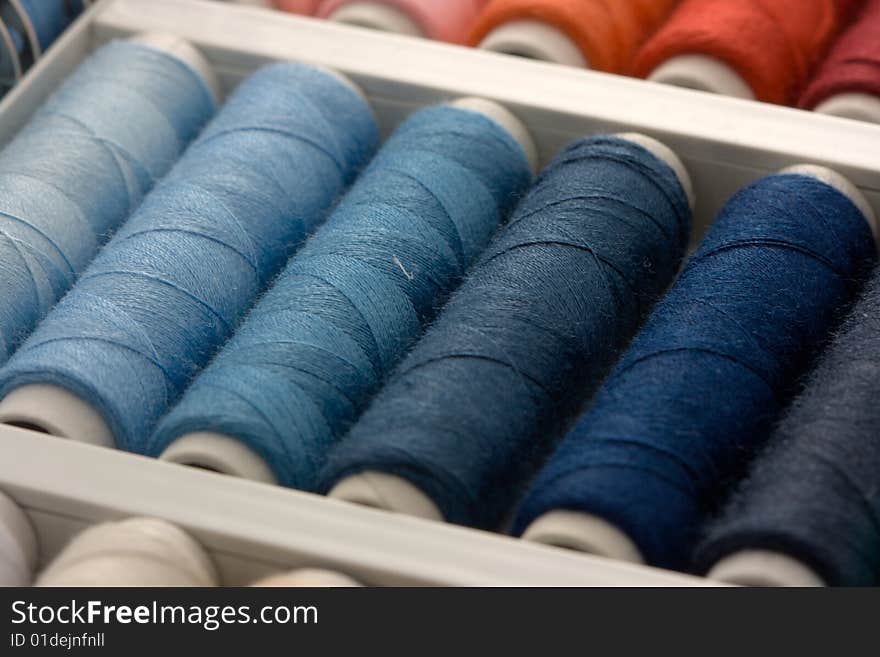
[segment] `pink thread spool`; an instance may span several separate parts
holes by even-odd
[[[319,17],[381,30],[426,37],[435,40],[460,44],[464,42],[485,0],[445,0],[441,2],[434,0],[323,0],[315,14]]]

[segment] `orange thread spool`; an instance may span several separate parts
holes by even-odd
[[[701,54],[720,60],[735,70],[751,89],[758,100],[780,104],[790,104],[804,85],[817,62],[823,57],[844,25],[863,0],[684,0],[668,21],[643,47],[636,58],[633,69],[635,76],[646,77],[670,58],[682,55]]]
[[[478,45],[496,28],[514,21],[537,21],[559,29],[579,48],[593,70],[620,73],[626,70],[637,48],[664,19],[678,0],[490,0],[478,18],[469,40],[472,45]]]

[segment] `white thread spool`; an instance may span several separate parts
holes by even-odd
[[[0,402],[0,422],[37,430],[52,435],[97,445],[114,446],[114,440],[111,430],[102,416],[76,395],[58,386],[50,385],[26,385],[13,391]],[[130,40],[143,44],[177,58],[195,72],[204,82],[217,101],[221,97],[220,86],[215,74],[207,60],[191,45],[179,37],[171,34],[150,32],[137,35]]]
[[[433,500],[409,481],[399,476],[373,471],[366,471],[343,479],[330,491],[329,497],[375,508],[431,520],[444,520],[443,515]],[[638,144],[669,165],[679,180],[691,206],[694,206],[694,193],[691,179],[683,163],[673,151],[660,142],[650,137],[636,133],[621,133],[616,136]],[[613,532],[595,529],[588,531],[577,530],[575,535],[610,536]],[[554,536],[558,534],[559,519],[550,519],[548,527],[554,531]],[[591,521],[591,527],[596,527],[600,524],[608,525],[602,521]],[[571,524],[566,520],[565,526]],[[586,522],[581,520],[579,524]]]
[[[37,539],[30,521],[17,504],[4,494],[0,492],[0,587],[21,587],[31,585],[37,561]]]
[[[748,83],[731,67],[720,59],[701,54],[689,54],[673,57],[661,64],[648,76],[648,80],[668,85],[704,91],[737,98],[754,99],[755,95]]]
[[[36,586],[49,587],[123,587],[214,587],[219,583],[213,563],[203,549],[184,531],[165,521],[149,518],[133,518],[117,522],[103,523],[87,529],[74,538],[38,578]]]
[[[880,97],[866,93],[851,92],[838,94],[827,99],[815,107],[814,112],[828,115],[880,124]]]
[[[571,549],[623,561],[643,563],[644,559],[638,548],[628,535],[604,519],[587,513],[565,510],[550,511],[538,518],[529,526],[523,536],[524,539]],[[757,551],[744,551],[730,557],[717,565],[709,577],[732,583],[773,586],[785,584],[793,586],[810,586],[821,585],[822,580],[807,567],[786,555]],[[827,168],[814,165],[795,165],[779,172],[809,176],[831,185],[853,201],[863,214],[876,240],[878,235],[877,219],[863,194],[843,176]]]
[[[195,432],[181,437],[167,447],[159,459],[171,462],[215,471],[220,473],[267,483],[276,483],[276,479],[271,469],[260,455],[235,437],[209,432]],[[507,109],[495,102],[479,98],[468,97],[456,100],[450,105],[482,114],[503,127],[522,148],[533,171],[537,168],[538,157],[536,148],[526,126]]]
[[[324,569],[301,569],[286,573],[281,573],[264,578],[252,584],[251,587],[266,588],[348,588],[361,587],[361,584],[344,574]]]
[[[589,61],[574,42],[562,31],[555,27],[546,23],[530,20],[520,20],[506,23],[494,28],[479,44],[480,49],[577,67],[590,68]]]
[[[386,4],[371,2],[355,2],[339,8],[327,17],[331,21],[387,32],[405,35],[424,37],[425,33],[419,25],[405,12],[395,7]]]

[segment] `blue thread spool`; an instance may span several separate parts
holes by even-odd
[[[198,52],[177,37],[152,33],[132,41],[111,43],[93,54],[37,113],[32,120],[0,154],[0,225],[7,238],[0,243],[2,268],[0,294],[0,360],[5,360],[73,283],[101,245],[139,203],[155,181],[165,174],[214,110],[215,85],[209,67]],[[29,423],[30,410],[25,399],[23,405],[0,403],[0,421]]]
[[[703,573],[711,568],[710,577],[732,583],[763,586],[876,586],[880,580],[880,546],[878,482],[880,478],[880,446],[878,442],[877,363],[880,309],[880,276],[876,269],[872,280],[810,378],[806,388],[787,413],[765,451],[756,460],[749,475],[716,522],[709,526],[695,561]]]
[[[359,92],[336,75],[296,63],[264,67],[244,82],[158,187],[104,249],[71,290],[0,373],[0,391],[23,395],[30,386],[51,386],[76,396],[88,409],[53,406],[42,411],[38,425],[71,439],[134,449],[150,432],[213,353],[226,341],[251,304],[277,274],[307,235],[321,222],[334,202],[377,148],[379,136],[370,108]],[[105,425],[99,432],[80,418],[96,412]]]
[[[527,495],[514,528],[527,538],[613,557],[677,568],[685,567],[702,521],[720,501],[748,458],[761,445],[794,385],[875,257],[870,232],[876,231],[863,198],[849,184],[825,169],[798,168],[795,175],[772,176],[742,191],[730,202],[669,295],[659,305],[590,408],[556,452]],[[813,179],[823,175],[832,185]]]
[[[310,489],[327,449],[356,417],[393,365],[415,339],[445,293],[449,291],[482,248],[530,178],[526,152],[531,150],[524,127],[508,112],[490,101],[467,99],[454,104],[420,111],[399,128],[323,227],[303,247],[221,353],[191,386],[180,403],[163,421],[144,451],[172,461],[204,466],[230,474],[265,479]]]
[[[486,528],[497,528],[536,466],[574,414],[599,383],[656,298],[666,289],[677,271],[690,236],[689,177],[679,159],[662,144],[640,135],[583,139],[571,145],[548,168],[430,328],[349,434],[332,452],[322,488],[336,498],[393,511]]]

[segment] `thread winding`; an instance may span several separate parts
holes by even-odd
[[[864,0],[684,0],[666,23],[640,50],[633,65],[634,75],[647,77],[664,62],[676,56],[702,54],[721,60],[733,68],[751,88],[757,100],[780,104],[792,104],[807,82],[816,64],[823,58],[837,36]]]
[[[284,63],[264,67],[243,82],[174,168],[106,247],[0,374],[0,391],[4,395],[26,384],[54,384],[75,393],[103,415],[122,449],[140,451],[157,423],[215,351],[227,340],[251,304],[283,267],[290,255],[323,219],[333,203],[376,149],[379,131],[363,97],[333,75],[304,65]]]
[[[449,0],[439,3],[434,0],[369,0],[376,4],[384,5],[397,9],[413,20],[422,30],[425,36],[432,39],[454,43],[464,43],[468,33],[477,16],[479,10],[486,0]],[[323,0],[315,12],[315,16],[327,18],[343,7],[364,0]]]
[[[583,400],[596,388],[614,358],[638,326],[644,313],[673,278],[689,238],[691,218],[685,191],[670,167],[637,144],[614,136],[579,140],[567,148],[546,170],[430,328],[346,438],[334,449],[323,477],[325,491],[347,476],[367,470],[401,475],[431,497],[449,522],[496,528],[525,483]]]
[[[744,550],[770,550],[791,556],[810,566],[830,586],[873,586],[880,583],[880,488],[877,484],[880,467],[880,412],[877,407],[877,383],[880,378],[880,276],[877,272],[809,379],[803,394],[795,401],[749,475],[717,521],[710,526],[695,559],[700,570],[707,570],[725,556]]]
[[[491,32],[503,24],[515,21],[533,20],[549,24],[566,34],[579,48],[593,70],[615,73],[626,73],[638,47],[665,19],[678,0],[490,0],[477,19],[469,39],[470,44],[476,46]]]
[[[356,418],[401,355],[416,338],[442,298],[456,284],[531,178],[523,150],[500,125],[475,112],[447,106],[422,110],[403,123],[322,228],[303,247],[214,362],[195,381],[179,404],[160,425],[146,452],[158,455],[179,436],[200,430],[239,438],[264,458],[283,484],[311,490],[329,447]]]
[[[880,0],[870,0],[859,18],[837,43],[800,100],[800,106],[812,110],[828,98],[841,93],[860,92],[880,97]]]
[[[169,170],[178,156],[214,111],[214,100],[205,83],[193,70],[174,57],[136,42],[113,42],[94,53],[39,110],[13,141],[0,154],[0,239],[0,361],[6,360],[42,317],[70,287],[107,238],[135,208],[154,183]]]
[[[806,176],[786,174],[768,177],[739,192],[728,204],[671,291],[658,306],[585,415],[564,440],[526,496],[514,528],[519,533],[544,513],[558,509],[580,511],[605,519],[628,535],[651,564],[680,569],[688,565],[701,523],[716,509],[755,451],[763,445],[779,412],[794,393],[798,381],[875,260],[873,239],[865,217],[847,197],[829,185]]]

